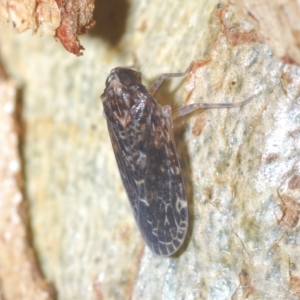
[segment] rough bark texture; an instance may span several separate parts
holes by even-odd
[[[300,166],[299,162],[300,134],[300,68],[286,62],[298,62],[299,41],[291,52],[276,56],[277,51],[271,42],[271,35],[257,29],[261,21],[245,7],[217,1],[133,1],[109,4],[101,1],[97,10],[108,12],[113,17],[84,39],[85,55],[78,59],[63,51],[53,40],[30,35],[18,36],[0,29],[1,54],[9,72],[22,85],[23,115],[25,130],[25,142],[22,149],[25,163],[25,186],[30,205],[33,240],[43,271],[56,288],[60,299],[298,299],[300,295],[300,235],[299,214]],[[161,73],[185,70],[193,59],[197,62],[182,87],[179,80],[170,80],[157,95],[158,102],[175,107],[194,102],[238,102],[254,94],[256,99],[243,108],[205,111],[175,123],[175,134],[188,193],[191,221],[188,240],[176,258],[156,258],[144,245],[136,226],[118,172],[111,147],[99,97],[104,89],[105,76],[94,67],[107,71],[114,67],[136,65],[139,70],[146,65],[144,81],[147,86]],[[291,4],[296,7],[293,11],[299,17],[297,2],[282,1],[271,6],[277,13],[263,15],[267,24],[279,23],[284,8]],[[288,22],[284,22],[285,26],[284,32],[289,32]],[[114,11],[113,5],[124,9]],[[283,45],[287,35],[281,35]]]
[[[38,32],[41,36],[50,35],[54,36],[60,41],[67,51],[78,56],[82,55],[82,51],[84,48],[79,41],[78,36],[85,33],[94,26],[93,16],[94,8],[94,0],[8,0],[2,0],[0,3],[0,17],[3,23],[8,27],[13,28],[16,32],[20,33],[30,29],[35,33]]]
[[[21,172],[21,161],[19,153],[20,133],[20,125],[16,119],[18,108],[16,101],[17,95],[16,84],[12,81],[5,78],[3,70],[1,65],[0,76],[0,118],[1,122],[0,131],[0,224],[0,299],[29,300],[49,300],[54,299],[54,289],[42,278],[35,254],[28,240],[28,214],[27,203],[24,198],[23,187],[23,180]]]
[[[290,0],[280,0],[271,2],[262,0],[250,0],[245,1],[236,0],[232,1],[242,10],[245,16],[248,15],[248,20],[254,25],[257,32],[271,47],[275,54],[284,61],[288,63],[295,63],[300,65],[300,24],[299,20],[300,10],[300,5],[298,1]]]

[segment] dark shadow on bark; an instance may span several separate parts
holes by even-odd
[[[34,244],[34,237],[32,229],[30,222],[30,202],[27,195],[28,195],[25,182],[27,181],[26,174],[26,162],[24,152],[24,145],[26,137],[26,124],[23,118],[23,90],[18,88],[16,99],[15,124],[18,134],[19,142],[18,147],[18,151],[20,156],[21,168],[21,178],[17,178],[19,179],[20,188],[24,197],[19,208],[19,212],[26,227],[26,239],[28,243],[26,251],[31,251],[31,262],[35,268],[37,275],[44,279],[46,283],[45,289],[46,289],[52,299],[58,299],[59,296],[55,288],[53,283],[48,281],[41,267],[40,260],[38,254],[35,249]]]
[[[89,35],[99,37],[103,39],[113,46],[115,46],[119,42],[126,30],[126,23],[130,5],[127,0],[111,0],[109,1],[105,0],[99,0],[95,2],[94,19],[96,22],[95,26],[89,31]]]

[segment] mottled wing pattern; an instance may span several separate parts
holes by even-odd
[[[160,107],[148,92],[145,97],[141,98],[130,110],[125,121],[121,122],[116,117],[109,109],[105,108],[109,131],[121,177],[132,207],[139,228],[146,243],[154,253],[164,256],[168,256],[174,253],[183,243],[188,228],[188,210],[185,189],[172,132],[172,121],[168,107]]]
[[[149,138],[147,152],[147,170],[145,178],[145,197],[147,204],[143,202],[140,203],[137,217],[137,221],[142,232],[148,232],[148,244],[150,244],[153,251],[161,255],[169,255],[173,253],[182,245],[187,231],[188,223],[188,212],[185,188],[182,176],[175,143],[173,137],[171,118],[169,111],[163,111],[162,107],[157,107],[152,116],[152,127],[157,129],[153,129]]]

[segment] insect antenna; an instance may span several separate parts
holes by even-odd
[[[93,65],[92,68],[93,68],[99,71],[107,76],[110,74],[104,71],[104,70]],[[84,63],[86,66],[91,67],[91,65],[87,63]]]

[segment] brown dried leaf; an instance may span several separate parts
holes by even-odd
[[[62,20],[60,25],[56,32],[56,36],[62,43],[66,50],[78,56],[82,55],[81,50],[84,50],[83,46],[81,46],[78,39],[78,35],[86,33],[94,24],[93,18],[94,2],[93,0],[68,0],[70,1],[57,0],[58,7],[62,11],[61,16]]]
[[[48,35],[53,35],[59,39],[67,51],[79,56],[82,55],[83,46],[81,46],[77,36],[86,33],[94,24],[93,18],[94,4],[94,0],[56,0],[26,0],[22,1],[18,0],[0,2],[0,16],[2,20],[10,26],[14,28],[16,32],[20,33],[31,28],[34,32],[39,31],[41,36]]]

